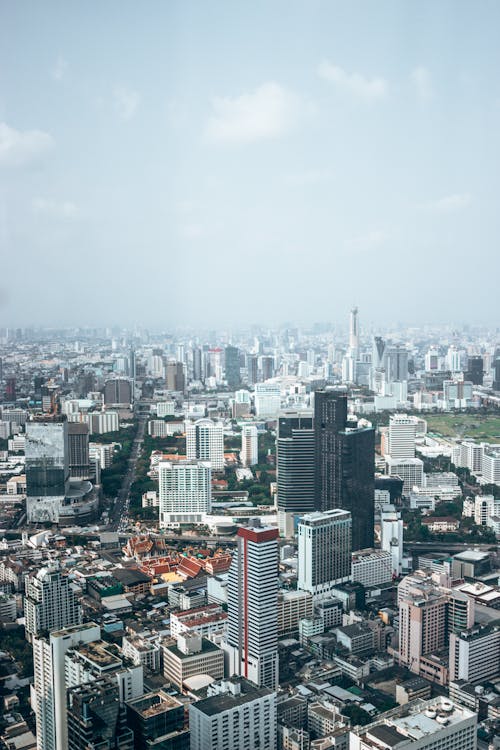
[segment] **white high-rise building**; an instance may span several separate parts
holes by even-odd
[[[25,594],[24,603],[26,636],[29,641],[43,632],[73,625],[78,625],[82,620],[82,613],[77,599],[72,589],[68,577],[61,575],[58,562],[54,562],[47,567],[41,568],[35,576],[28,576],[25,581]]]
[[[388,436],[388,442],[389,454],[392,459],[398,459],[403,460],[415,458],[415,448],[418,418],[404,414],[395,414],[390,417]]]
[[[235,678],[214,683],[208,687],[206,698],[189,705],[189,723],[191,738],[191,750],[234,750],[239,747],[248,750],[276,750],[276,694],[273,690],[263,687],[258,687],[245,679]]]
[[[251,466],[258,463],[258,433],[256,425],[244,425],[242,429],[242,433],[241,437],[242,441],[240,457],[241,463],[245,466]]]
[[[378,750],[396,748],[402,750],[477,750],[477,714],[468,708],[460,705],[443,696],[438,696],[426,701],[419,699],[395,709],[388,714],[383,714],[372,723],[364,726],[351,729],[349,736],[349,750]]]
[[[482,681],[496,678],[500,672],[500,626],[485,626],[477,625],[458,633],[451,633],[449,647],[450,681],[463,680],[470,682]]]
[[[160,527],[164,528],[189,523],[201,523],[204,514],[210,513],[211,507],[211,462],[190,460],[177,463],[167,462],[160,462],[158,467],[159,479],[159,517]]]
[[[350,313],[350,324],[349,343],[349,347],[355,358],[359,350],[359,331],[358,308],[354,307]]]
[[[209,419],[202,418],[193,423],[188,421],[186,423],[186,454],[188,460],[193,460],[210,461],[213,471],[222,471],[224,468],[224,441],[223,424],[220,422],[216,423]]]
[[[256,383],[254,395],[255,401],[255,409],[257,417],[276,417],[280,411],[281,405],[281,389],[279,383],[267,381],[262,383]]]
[[[316,597],[325,598],[331,596],[331,588],[336,584],[349,581],[351,576],[352,526],[351,512],[339,509],[333,509],[322,513],[318,512],[307,514],[301,517],[298,528],[298,589],[308,591]]]
[[[228,623],[227,646],[230,664],[230,673],[242,676],[260,686],[264,686],[276,691],[278,685],[278,645],[277,622],[278,598],[278,528],[239,528],[238,533],[238,545],[231,564],[228,586]]]
[[[82,625],[78,625],[51,632],[48,637],[34,637],[33,642],[34,672],[34,683],[31,687],[31,703],[36,719],[37,750],[67,750],[68,745],[67,732],[66,684],[65,673],[65,655],[69,649],[80,644],[87,644],[100,638],[100,627],[92,622]]]
[[[399,476],[403,481],[403,495],[408,496],[414,486],[420,487],[423,486],[424,476],[423,465],[423,461],[417,458],[407,459],[395,459],[386,457],[386,468],[388,476]]]
[[[391,554],[391,563],[393,576],[397,577],[401,575],[402,570],[403,548],[403,522],[399,513],[395,510],[394,506],[388,505],[381,509],[381,549]]]

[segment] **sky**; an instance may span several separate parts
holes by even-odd
[[[0,325],[69,325],[246,326],[250,324],[347,320],[349,308],[358,304],[361,319],[379,324],[500,323],[499,199],[500,195],[500,4],[493,1],[396,0],[392,1],[200,0],[75,2],[0,0]]]

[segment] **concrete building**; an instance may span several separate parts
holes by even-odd
[[[388,453],[390,458],[404,461],[415,458],[415,448],[418,418],[404,414],[396,414],[390,416],[388,434]]]
[[[55,418],[51,420],[37,419],[26,424],[26,439],[25,458],[27,489],[26,509],[28,523],[35,523],[47,521],[58,522],[61,507],[64,503],[64,499],[69,489],[69,479],[70,475],[69,464],[68,424],[65,418]]]
[[[399,476],[403,481],[403,494],[408,497],[413,487],[414,486],[422,486],[424,480],[423,461],[417,458],[405,459],[395,459],[386,457],[386,471],[389,476]]]
[[[256,425],[245,425],[242,427],[240,460],[243,466],[251,466],[258,463],[258,433]]]
[[[227,646],[230,664],[230,674],[241,675],[258,685],[268,687],[274,691],[278,687],[278,637],[277,633],[278,619],[277,615],[278,591],[278,547],[277,542],[278,532],[277,528],[239,528],[238,533],[238,545],[233,557],[229,574],[228,595],[228,623]]]
[[[351,572],[351,515],[348,511],[337,509],[321,513],[317,512],[305,515],[300,519],[298,530],[298,589],[309,592],[315,597],[328,599],[331,595],[331,588],[336,584],[350,580]]]
[[[97,748],[119,750],[134,750],[134,733],[127,725],[125,707],[120,701],[118,684],[112,678],[106,677],[86,684],[77,686],[69,689],[67,695],[68,704],[67,711],[67,750],[87,750],[91,748]]]
[[[191,750],[232,750],[244,746],[246,750],[276,750],[276,693],[265,687],[259,687],[244,678],[233,678],[209,686],[207,698],[189,705],[189,722],[191,734]]]
[[[402,571],[403,549],[403,522],[400,515],[392,505],[387,505],[381,512],[381,549],[390,553],[391,557],[392,573],[394,577],[399,577]]]
[[[360,583],[366,587],[377,586],[391,581],[393,576],[393,568],[391,551],[369,549],[355,552],[352,555],[352,580]]]
[[[291,591],[280,591],[278,594],[278,637],[282,637],[297,632],[299,627],[299,621],[304,618],[310,618],[313,614],[313,598],[311,593],[306,591]]]
[[[254,395],[255,410],[257,417],[263,418],[276,418],[281,408],[281,389],[279,383],[268,381],[263,383],[256,383]]]
[[[204,675],[210,677],[215,681],[224,678],[224,651],[211,641],[194,632],[188,631],[179,635],[176,642],[165,642],[163,646],[163,671],[165,678],[171,682],[182,692],[185,688],[185,681],[197,675]]]
[[[43,567],[34,575],[28,576],[25,580],[25,591],[24,604],[26,637],[30,641],[35,637],[52,630],[80,624],[82,620],[82,613],[76,596],[71,587],[69,579],[66,575],[62,575],[57,562],[49,567]]]
[[[185,750],[189,750],[190,744],[189,732],[186,720],[184,703],[162,690],[157,690],[128,701],[126,705],[127,724],[132,729],[134,736],[134,746],[135,750]]]
[[[209,419],[202,418],[194,422],[186,422],[186,454],[188,460],[210,461],[211,465],[213,471],[222,471],[224,468],[224,443],[223,426],[222,422],[216,423]]]
[[[439,696],[428,701],[416,700],[411,704],[402,706],[382,716],[372,723],[362,727],[357,727],[350,730],[349,745],[350,750],[386,750],[394,748],[401,750],[447,750],[454,748],[458,750],[476,750],[477,742],[476,734],[477,722],[477,714],[443,696]]]
[[[449,663],[450,681],[464,680],[470,682],[489,680],[497,677],[500,673],[500,626],[483,626],[477,625],[461,632],[450,633],[449,656]]]
[[[100,638],[100,627],[93,622],[52,631],[47,638],[35,637],[33,641],[34,673],[34,683],[31,688],[31,703],[36,719],[37,750],[68,750],[67,731],[66,691],[67,685],[65,679],[65,655],[69,649],[79,644],[91,642]]]
[[[211,465],[209,461],[194,460],[175,463],[171,462],[160,462],[158,467],[159,475],[159,516],[160,528],[166,528],[191,523],[201,523],[204,514],[210,513],[211,507]]]

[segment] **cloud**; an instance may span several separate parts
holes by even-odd
[[[32,209],[36,214],[43,215],[55,218],[72,219],[76,218],[79,213],[77,206],[72,201],[64,201],[60,202],[48,199],[38,197],[32,200]]]
[[[311,185],[326,182],[332,179],[333,175],[332,171],[328,169],[323,169],[312,169],[299,173],[291,174],[286,176],[285,180],[288,185],[292,187],[298,187]]]
[[[333,84],[339,91],[343,91],[355,97],[369,101],[379,100],[385,98],[388,93],[388,83],[385,79],[380,77],[368,78],[358,73],[349,73],[339,66],[336,66],[325,60],[318,67],[317,72],[319,76]]]
[[[411,72],[410,76],[411,80],[415,87],[418,96],[421,101],[428,101],[432,99],[434,95],[432,80],[432,77],[429,70],[422,66],[418,66]]]
[[[245,143],[279,137],[293,128],[309,108],[298,96],[273,82],[267,82],[258,87],[255,91],[234,97],[217,97],[212,100],[212,113],[206,125],[205,134],[209,140],[220,142]]]
[[[472,196],[468,193],[463,193],[461,194],[452,194],[441,198],[428,204],[427,207],[430,211],[437,213],[452,213],[461,211],[469,207],[472,201]]]
[[[32,130],[22,131],[9,127],[5,122],[0,122],[0,167],[4,166],[9,167],[18,167],[27,165],[38,161],[52,149],[54,145],[54,140],[48,133],[38,130]]]
[[[66,60],[59,55],[51,71],[52,78],[56,81],[61,81],[64,77],[68,68],[68,64]]]
[[[113,92],[114,106],[120,118],[127,121],[133,118],[137,111],[140,101],[140,95],[137,91],[124,87],[116,87]]]

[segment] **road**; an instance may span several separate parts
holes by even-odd
[[[132,449],[128,463],[128,468],[123,478],[122,486],[118,493],[113,506],[110,511],[110,518],[109,531],[115,531],[126,524],[129,504],[129,496],[131,485],[135,478],[137,460],[140,456],[148,415],[139,412],[137,433],[132,445]]]

